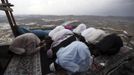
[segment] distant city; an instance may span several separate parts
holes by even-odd
[[[87,27],[94,27],[99,28],[104,27],[113,28],[119,30],[125,30],[130,33],[130,34],[134,36],[134,17],[129,17],[113,16],[90,16],[84,15],[78,16],[70,15],[62,16],[46,15],[16,15],[18,16],[14,16],[16,21],[17,25],[24,26],[39,27],[49,25],[53,25],[55,26],[60,25],[65,22],[67,21],[74,20],[78,20],[87,25]],[[11,39],[12,35],[10,27],[10,24],[9,26],[8,21],[5,15],[0,15],[0,33],[1,31],[0,37],[0,41],[4,39],[3,38],[5,39],[5,37],[10,37]],[[10,38],[9,40],[11,40]],[[4,35],[6,36],[3,36]]]

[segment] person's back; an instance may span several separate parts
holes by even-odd
[[[40,40],[35,34],[31,33],[26,33],[24,34],[23,34],[15,38],[13,42],[11,44],[9,48],[11,51],[17,54],[23,54],[24,53],[29,54],[33,52],[33,50],[34,52],[36,47],[40,42]]]
[[[100,42],[96,43],[96,46],[99,50],[102,55],[113,55],[119,52],[120,48],[123,47],[123,42],[121,38],[119,38],[121,37],[116,34],[111,34],[103,38]]]
[[[75,41],[73,42],[67,46],[65,47],[60,48],[58,52],[56,53],[57,57],[56,61],[55,62],[60,65],[60,66],[66,70],[67,70],[67,72],[72,74],[74,73],[81,72],[79,73],[87,71],[90,67],[92,63],[92,57],[90,53],[90,51],[86,45],[86,44],[83,43],[79,41]]]

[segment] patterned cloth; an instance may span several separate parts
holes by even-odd
[[[18,55],[13,56],[13,57],[10,62],[4,74],[5,75],[42,75],[41,68],[40,57],[40,53],[35,54],[30,56],[16,56]]]

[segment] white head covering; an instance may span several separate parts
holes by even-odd
[[[74,33],[70,30],[66,29],[63,29],[59,31],[54,34],[53,33],[52,40],[56,41],[60,39],[64,38],[69,35]]]
[[[82,31],[86,29],[86,25],[82,23],[83,24],[78,25],[73,31],[74,33],[81,34]]]
[[[52,38],[55,33],[63,29],[66,29],[62,26],[58,26],[55,28],[51,31],[50,31],[48,35]]]
[[[82,33],[82,35],[86,40],[87,41],[91,43],[95,43],[99,42],[102,38],[106,36],[106,35],[105,31],[104,31],[100,29],[91,28],[84,30]]]
[[[69,45],[64,48],[60,48],[57,53],[56,55],[57,55],[56,63],[58,64],[69,72],[73,73],[78,72],[84,72],[88,70],[91,66],[92,62],[92,57],[88,48],[83,42],[77,41],[72,42],[70,45]]]
[[[89,38],[87,38],[88,41],[92,43],[96,43],[100,41],[106,34],[103,30],[98,29],[97,28],[95,32],[93,32],[93,35]]]
[[[84,38],[85,37],[88,35],[88,37],[90,33],[95,31],[96,29],[92,27],[91,27],[87,29],[86,28],[83,32],[82,30],[81,34]]]

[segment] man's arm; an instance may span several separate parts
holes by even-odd
[[[26,54],[29,55],[34,54],[40,50],[41,48],[45,46],[45,44],[40,45],[36,45],[33,43],[28,46]]]

